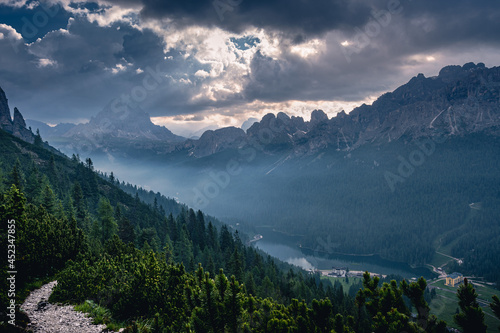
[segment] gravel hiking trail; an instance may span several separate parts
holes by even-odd
[[[99,333],[106,329],[106,325],[98,325],[92,324],[92,318],[88,318],[84,313],[75,311],[71,305],[60,305],[48,303],[48,299],[57,281],[53,281],[44,285],[39,289],[32,291],[20,308],[27,314],[31,321],[28,325],[27,329],[31,329],[35,333]]]

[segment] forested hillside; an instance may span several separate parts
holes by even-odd
[[[268,332],[327,332],[370,331],[374,326],[384,330],[390,325],[413,332],[421,331],[423,326],[442,330],[444,326],[427,314],[422,322],[412,322],[409,310],[402,298],[403,294],[416,304],[413,295],[424,294],[425,281],[410,284],[414,294],[409,293],[408,284],[378,286],[378,280],[366,276],[365,286],[372,289],[372,295],[356,301],[344,293],[340,284],[333,286],[311,275],[270,258],[243,244],[238,234],[224,225],[217,227],[202,214],[181,206],[181,212],[175,216],[161,205],[148,205],[120,190],[116,183],[105,180],[93,171],[92,160],[81,161],[75,155],[71,159],[55,155],[39,146],[28,144],[0,130],[1,166],[1,190],[4,198],[0,211],[2,234],[2,248],[7,249],[7,222],[15,219],[16,241],[17,296],[19,301],[27,285],[40,279],[57,278],[59,283],[52,296],[53,301],[79,303],[89,300],[106,309],[113,321],[119,320],[131,329],[145,332],[190,331],[202,332],[243,331]],[[6,275],[8,262],[6,254],[2,259],[2,290],[8,290]],[[9,301],[8,296],[2,292],[0,308],[5,309]],[[387,301],[374,307],[366,298]]]
[[[434,141],[430,138],[414,142],[397,141],[383,145],[367,145],[348,152],[326,149],[317,154],[287,160],[288,150],[277,156],[257,153],[250,163],[237,150],[217,154],[174,168],[153,168],[158,172],[164,172],[175,185],[173,190],[181,190],[181,184],[175,180],[182,178],[186,196],[192,198],[196,188],[205,195],[204,186],[217,183],[210,175],[223,173],[228,163],[235,158],[242,170],[213,196],[205,196],[206,209],[210,214],[237,219],[252,225],[268,225],[280,231],[301,236],[297,244],[320,252],[333,253],[378,254],[384,258],[416,265],[424,265],[432,260],[438,245],[451,247],[455,257],[464,258],[465,265],[456,269],[495,282],[500,281],[500,253],[498,248],[500,205],[500,141],[496,137],[478,134],[461,137],[445,138]],[[426,155],[420,147],[420,142],[426,142],[429,150]],[[191,176],[187,176],[183,170],[190,170]],[[202,173],[202,164],[209,170]],[[417,161],[417,155],[423,158]]]

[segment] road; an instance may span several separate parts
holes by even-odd
[[[463,262],[463,260],[458,258],[453,257],[449,255],[443,253],[436,250],[435,252],[439,254],[452,259],[456,261],[457,261],[457,263],[461,265]]]

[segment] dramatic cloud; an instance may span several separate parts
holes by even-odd
[[[286,1],[238,0],[163,1],[159,0],[104,0],[73,2],[69,0],[27,1],[0,0],[0,86],[6,91],[12,106],[18,106],[26,117],[54,123],[62,121],[86,121],[114,99],[139,105],[154,117],[155,122],[182,130],[240,124],[252,117],[260,118],[265,112],[283,111],[307,117],[311,110],[321,107],[331,116],[343,109],[350,109],[404,83],[417,74],[436,75],[441,67],[450,64],[463,64],[470,61],[483,62],[488,66],[500,65],[500,11],[496,2],[483,0],[473,3],[469,1],[353,0]]]
[[[349,26],[356,26],[364,23],[369,13],[370,7],[361,1],[327,0],[308,1],[296,0],[218,0],[197,0],[175,1],[144,0],[141,15],[150,18],[168,18],[180,25],[188,26],[195,25],[200,25],[208,27],[217,26],[232,32],[240,33],[251,27],[257,27],[279,31],[291,36],[295,39],[302,40],[304,34],[320,34],[333,29]]]

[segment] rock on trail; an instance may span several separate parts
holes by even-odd
[[[64,305],[64,306],[48,303],[48,299],[57,281],[54,281],[44,285],[39,289],[32,291],[20,308],[26,312],[31,321],[27,328],[36,333],[100,333],[107,327],[104,325],[98,325],[92,324],[92,318],[88,318],[84,313],[75,311],[71,305]]]

